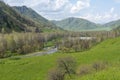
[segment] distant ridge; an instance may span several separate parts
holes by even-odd
[[[120,20],[112,21],[108,23],[104,24],[97,24],[93,22],[80,18],[79,18],[69,17],[71,18],[67,18],[59,21],[51,21],[54,23],[59,27],[65,29],[63,30],[74,31],[76,32],[77,30],[77,32],[82,31],[102,31],[100,30],[105,31],[109,31],[113,29],[118,27],[119,25],[120,27]]]
[[[53,21],[53,23],[54,23],[58,26],[66,30],[75,31],[86,31],[93,30],[101,28],[101,25],[96,24],[87,20],[81,18],[77,18],[72,17],[59,21]]]
[[[118,20],[112,21],[105,24],[103,26],[112,28],[113,29],[118,27],[119,25],[120,27],[120,19]]]

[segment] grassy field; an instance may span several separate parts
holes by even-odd
[[[41,56],[37,57],[27,58],[13,58],[1,59],[0,62],[0,80],[47,80],[47,75],[49,70],[55,66],[56,66],[56,62],[57,58],[67,56],[72,56],[76,59],[78,67],[78,68],[83,65],[89,64],[93,64],[94,62],[101,61],[107,62],[109,64],[107,68],[103,70],[97,72],[93,72],[93,73],[81,76],[77,75],[78,76],[73,76],[75,79],[72,80],[120,80],[120,38],[116,38],[114,39],[110,39],[103,42],[92,48],[91,50],[83,52],[73,53],[67,54],[69,53],[59,53],[48,55]],[[70,79],[65,79],[68,80]]]

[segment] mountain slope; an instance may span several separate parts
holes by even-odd
[[[10,32],[15,31],[19,32],[24,31],[30,31],[30,30],[26,28],[31,27],[36,27],[35,23],[28,19],[24,18],[14,10],[8,5],[7,6],[4,2],[0,1],[0,33],[3,29],[5,33],[6,32]]]
[[[112,21],[103,25],[103,26],[108,27],[112,29],[117,28],[119,25],[120,27],[120,20],[115,20],[117,21]]]
[[[101,27],[101,25],[96,24],[87,20],[79,18],[75,18],[71,17],[72,18],[68,18],[60,21],[53,21],[53,23],[54,23],[58,26],[66,30],[75,31],[86,31],[99,29],[104,27]]]
[[[13,8],[19,13],[26,17],[31,19],[40,23],[44,23],[49,21],[43,17],[30,8],[29,8],[25,6],[14,6]]]
[[[33,21],[39,25],[40,27],[48,29],[55,29],[55,30],[60,28],[56,27],[56,25],[51,22],[40,15],[32,9],[25,6],[14,6],[13,9],[14,9],[19,13],[25,17]]]

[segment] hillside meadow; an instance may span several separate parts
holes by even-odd
[[[48,55],[38,56],[39,57],[23,58],[15,57],[3,59],[0,59],[0,80],[47,80],[48,78],[48,74],[49,70],[55,67],[57,59],[61,57],[70,56],[74,57],[77,62],[76,74],[77,73],[79,73],[79,68],[82,66],[87,65],[91,65],[95,63],[96,62],[103,62],[107,63],[107,67],[105,69],[97,71],[92,71],[92,72],[87,74],[83,74],[82,76],[78,74],[76,75],[72,75],[72,79],[70,79],[67,75],[65,80],[120,80],[120,50],[120,37],[118,38],[110,39],[106,40],[90,49],[90,50],[84,52],[70,53],[56,53]]]

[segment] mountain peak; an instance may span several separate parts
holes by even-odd
[[[57,29],[56,25],[51,22],[45,18],[43,17],[35,11],[32,9],[25,6],[15,6],[12,8],[22,15],[30,19],[36,23],[40,26],[46,28],[50,27],[48,28],[52,29]]]

